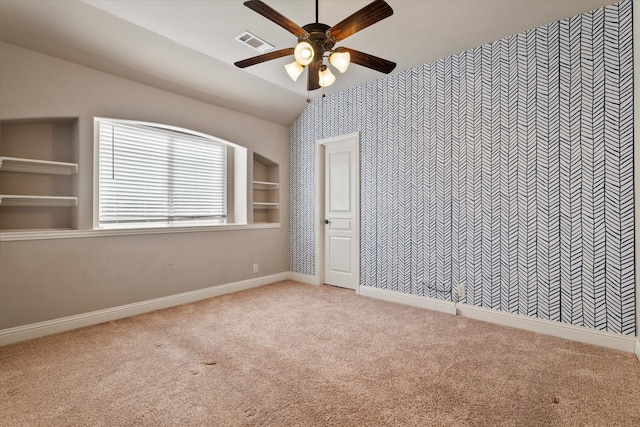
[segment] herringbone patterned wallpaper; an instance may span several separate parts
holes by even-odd
[[[633,155],[633,89],[632,0],[624,2],[532,30],[331,95],[311,103],[290,129],[291,155],[290,270],[315,275],[315,143],[316,139],[361,131],[361,285],[455,301],[457,284],[467,284],[467,296],[459,300],[467,304],[628,335],[635,335]]]

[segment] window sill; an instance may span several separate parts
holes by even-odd
[[[281,223],[259,223],[257,224],[226,224],[203,226],[184,226],[141,228],[107,228],[87,230],[40,230],[0,231],[0,242],[9,241],[40,240],[72,238],[103,237],[133,235],[160,234],[185,233],[194,233],[224,231],[281,228]]]

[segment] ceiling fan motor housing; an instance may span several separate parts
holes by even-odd
[[[332,50],[335,45],[335,40],[334,40],[327,36],[327,32],[331,27],[328,25],[321,23],[311,23],[301,27],[310,34],[298,37],[298,42],[306,41],[311,44],[315,52],[314,61],[321,61],[325,52]]]

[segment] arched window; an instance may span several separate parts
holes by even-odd
[[[100,118],[96,120],[99,176],[98,189],[98,214],[97,222],[99,227],[136,227],[166,224],[183,225],[196,222],[200,225],[228,223],[228,158],[229,144],[220,139],[193,131],[158,124]]]

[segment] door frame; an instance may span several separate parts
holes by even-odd
[[[325,211],[325,147],[330,144],[344,142],[352,142],[354,145],[354,158],[355,168],[354,173],[355,184],[354,229],[355,275],[355,293],[360,295],[360,238],[361,240],[360,230],[360,133],[357,131],[353,133],[332,137],[316,140],[316,205],[315,220],[316,218],[315,239],[316,279],[318,285],[324,285],[324,279],[325,262],[324,249],[324,223],[323,223]]]

